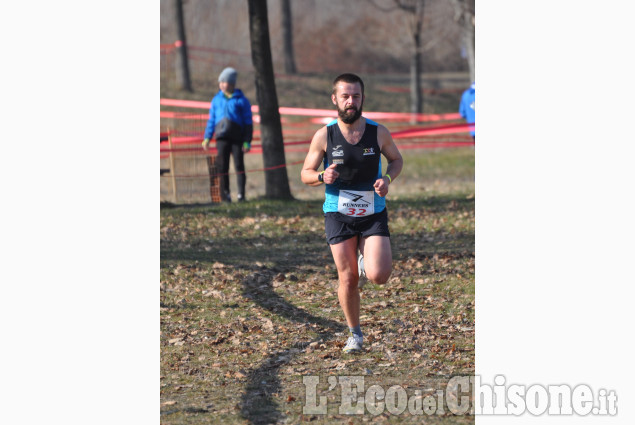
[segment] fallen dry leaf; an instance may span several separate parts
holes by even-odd
[[[271,331],[273,331],[274,327],[273,323],[270,319],[266,318],[262,318],[263,323],[264,322],[263,326],[266,330]]]

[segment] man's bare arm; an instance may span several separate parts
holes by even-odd
[[[311,142],[308,154],[305,159],[303,167],[301,171],[301,179],[303,183],[313,187],[322,184],[318,179],[319,172],[317,170],[320,166],[323,160],[325,153],[327,140],[327,134],[326,127],[323,127],[316,132]]]
[[[384,126],[379,126],[378,137],[382,153],[388,161],[386,173],[390,175],[391,179],[393,180],[401,173],[403,166],[403,159],[401,154],[393,140],[391,134]]]
[[[384,197],[387,195],[389,186],[396,177],[400,174],[403,167],[403,159],[388,130],[384,126],[380,125],[378,129],[378,143],[383,154],[388,161],[388,164],[386,172],[382,178],[377,180],[374,185],[375,191],[378,195]]]

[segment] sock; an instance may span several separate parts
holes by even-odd
[[[358,337],[363,337],[363,336],[360,325],[356,325],[358,326],[352,328],[350,327],[349,326],[349,331],[354,335]]]

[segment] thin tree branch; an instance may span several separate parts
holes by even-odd
[[[384,12],[391,12],[398,9],[398,6],[390,7],[384,7],[377,4],[376,4],[374,0],[368,0],[369,3],[376,8]]]

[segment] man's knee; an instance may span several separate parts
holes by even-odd
[[[344,287],[346,288],[353,289],[357,287],[358,285],[358,279],[359,279],[358,275],[355,274],[351,272],[349,273],[343,273],[339,275],[339,285]]]
[[[382,270],[370,272],[370,274],[367,270],[367,277],[370,281],[374,283],[374,284],[381,285],[385,284],[388,280],[391,274],[391,270],[387,270]]]

